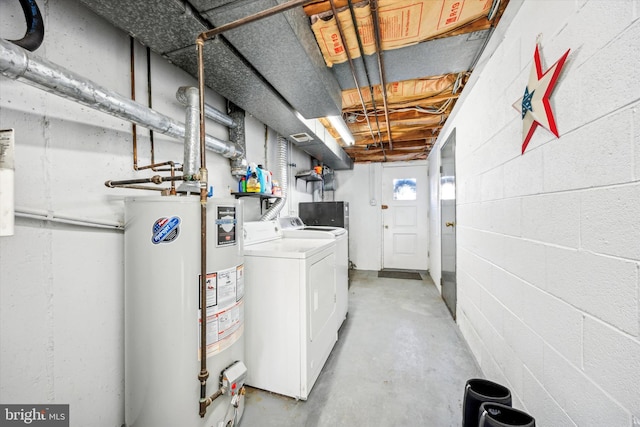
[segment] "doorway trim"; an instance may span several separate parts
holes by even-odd
[[[420,271],[427,271],[429,267],[428,249],[429,245],[429,205],[429,191],[428,162],[421,160],[389,164],[382,164],[380,185],[381,197],[381,265],[383,269],[402,269]],[[418,181],[416,201],[391,200],[393,185],[385,180],[396,175],[398,179],[416,178]],[[407,242],[415,242],[415,245],[408,244],[403,249],[414,248],[406,252],[406,258],[402,251],[402,239],[398,240],[392,239],[395,231],[397,236],[417,236],[414,241],[407,237]],[[415,225],[411,226],[411,221],[405,222],[400,219],[408,220],[412,215],[403,216],[403,212],[408,215],[410,209],[409,205],[415,205]],[[400,255],[395,257],[390,252],[394,252],[395,248],[401,248]]]
[[[456,251],[457,239],[456,232],[457,222],[456,207],[457,193],[455,163],[456,135],[455,127],[440,149],[439,199],[440,211],[441,277],[440,281],[442,297],[454,320],[456,319],[457,294],[457,266]]]

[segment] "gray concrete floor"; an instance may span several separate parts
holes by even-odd
[[[467,379],[482,375],[429,275],[422,274],[423,280],[406,280],[377,277],[376,271],[353,271],[349,297],[349,314],[339,333],[339,339],[312,390],[307,401],[300,401],[253,388],[247,390],[245,411],[240,427],[296,426],[317,427],[342,426],[435,426],[460,426],[464,386]]]

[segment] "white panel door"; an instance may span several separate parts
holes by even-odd
[[[425,161],[408,165],[383,165],[382,180],[382,204],[383,242],[383,268],[392,269],[428,270],[428,165]]]

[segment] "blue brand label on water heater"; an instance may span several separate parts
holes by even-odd
[[[179,233],[179,225],[181,221],[179,217],[174,216],[169,218],[161,218],[156,221],[153,226],[152,243],[155,244],[164,243],[168,243],[174,240],[178,237]]]

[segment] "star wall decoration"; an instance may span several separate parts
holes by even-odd
[[[534,55],[534,63],[531,69],[529,80],[523,95],[513,106],[516,110],[520,112],[523,122],[523,131],[522,154],[523,154],[537,126],[540,125],[550,131],[557,137],[559,136],[555,120],[549,99],[552,91],[568,55],[571,50],[567,50],[561,58],[547,70],[543,74],[539,46],[537,43]]]

